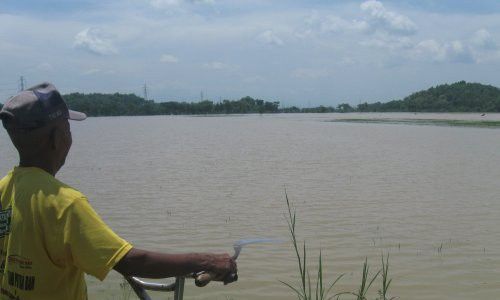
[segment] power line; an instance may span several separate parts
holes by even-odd
[[[19,81],[19,92],[25,90],[26,81],[24,76],[21,75]]]
[[[148,98],[148,89],[146,84],[145,82],[143,88],[143,92],[144,100],[146,100],[147,102]]]

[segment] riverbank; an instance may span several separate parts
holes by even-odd
[[[420,125],[445,126],[472,127],[491,128],[500,128],[500,121],[476,120],[459,120],[437,119],[402,119],[380,118],[368,118],[364,119],[360,118],[354,118],[352,119],[339,119],[331,120],[330,122],[357,123],[384,124],[397,124]]]

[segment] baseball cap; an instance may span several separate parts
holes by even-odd
[[[53,84],[45,82],[32,87],[19,93],[7,100],[0,112],[0,118],[3,122],[3,126],[7,129],[34,129],[42,127],[58,119],[84,120],[87,116],[83,113],[75,111],[69,110],[64,100],[59,92]]]

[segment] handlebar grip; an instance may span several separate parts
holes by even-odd
[[[230,274],[225,278],[223,282],[224,282],[224,285],[226,285],[230,283],[234,282],[238,280],[238,274],[236,273],[232,273]]]
[[[211,272],[202,272],[198,274],[197,274],[195,278],[195,285],[199,287],[203,287],[205,286],[211,281],[216,278],[216,274],[215,274]]]

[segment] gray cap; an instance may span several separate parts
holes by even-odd
[[[34,129],[42,127],[55,120],[62,118],[81,121],[87,118],[84,113],[69,110],[64,100],[52,83],[43,83],[23,91],[7,100],[0,112],[0,118],[3,122],[3,126],[7,129]]]

